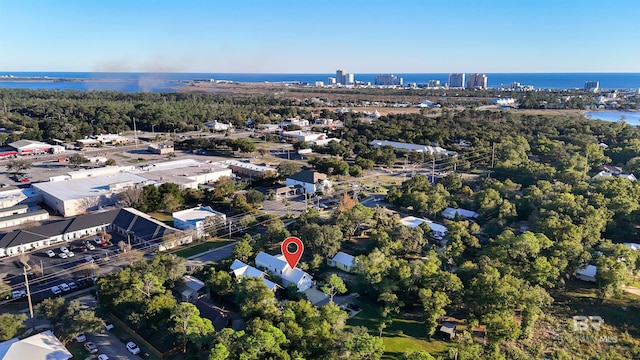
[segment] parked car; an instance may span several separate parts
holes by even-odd
[[[80,335],[76,336],[76,341],[80,343],[82,343],[86,341],[87,340],[85,334],[78,334]]]
[[[106,330],[111,330],[115,327],[114,326],[111,322],[107,321],[105,321],[105,326]]]
[[[11,299],[15,299],[25,297],[26,295],[26,291],[21,289],[22,290],[16,290],[12,291],[11,298]],[[9,296],[7,296],[6,299],[9,299]]]
[[[94,343],[90,342],[86,342],[84,345],[84,347],[88,352],[92,354],[96,354],[98,352],[98,348],[97,347]]]
[[[68,257],[67,253],[63,252],[62,252],[58,254],[59,257],[63,259],[66,259]]]
[[[95,246],[92,244],[87,242],[85,245],[86,247],[86,249],[91,250],[95,250]]]
[[[93,242],[94,240],[95,244],[99,245],[103,242],[101,238],[99,237],[94,237]]]
[[[126,345],[128,351],[132,353],[134,355],[136,355],[140,353],[140,348],[133,342],[128,342]]]
[[[105,354],[102,354],[98,355],[98,360],[109,360],[109,357]]]
[[[63,283],[59,285],[58,285],[61,290],[67,292],[65,291],[69,291],[71,290],[69,286],[67,285],[69,284]]]
[[[75,289],[79,286],[74,282],[69,282],[68,285],[70,289]]]
[[[69,251],[67,247],[66,246],[62,246],[61,248],[60,246],[60,251],[63,253],[68,253]]]
[[[71,251],[70,250],[67,254],[68,257],[72,257],[76,255]]]
[[[52,250],[47,250],[46,253],[48,256],[48,257],[52,258],[50,257],[55,257],[56,255],[54,251]]]
[[[62,291],[58,286],[54,286],[50,288],[52,289],[50,290],[54,293],[52,294],[58,294],[62,293]]]

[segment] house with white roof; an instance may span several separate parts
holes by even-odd
[[[269,289],[273,291],[277,290],[280,286],[266,278],[266,274],[262,271],[241,261],[236,259],[230,266],[231,274],[232,272],[237,280],[240,281],[242,277],[251,277],[260,278]]]
[[[0,360],[20,360],[24,359],[33,360],[66,360],[74,357],[68,350],[50,330],[49,330],[30,336],[21,340],[14,338],[0,343]]]
[[[608,171],[603,170],[598,173],[592,177],[592,180],[602,180],[610,178],[612,178],[615,176],[626,179],[633,182],[637,181],[637,178],[632,174],[628,174],[620,173],[616,174]]]
[[[183,230],[195,230],[198,237],[202,237],[206,235],[205,225],[209,221],[219,226],[223,226],[226,222],[226,214],[214,210],[208,206],[201,206],[172,213],[174,225],[174,227]]]
[[[401,224],[410,228],[414,228],[419,226],[425,223],[428,225],[431,230],[433,237],[440,239],[445,236],[448,230],[446,226],[436,223],[429,219],[420,218],[412,216],[408,216],[399,220]]]
[[[467,219],[475,219],[479,217],[479,214],[473,211],[460,208],[452,208],[448,207],[440,213],[445,218],[453,220],[456,216]]]
[[[454,151],[450,151],[438,146],[432,146],[399,142],[382,140],[374,140],[369,144],[374,148],[389,146],[397,149],[411,151],[420,152],[431,155],[454,156],[458,154]]]
[[[355,270],[356,266],[355,261],[355,257],[349,254],[342,252],[338,252],[333,258],[327,259],[328,265],[332,267],[337,267],[337,268],[346,272],[351,272]]]
[[[262,268],[277,276],[281,277],[283,287],[286,287],[290,284],[294,284],[300,293],[312,287],[313,283],[313,277],[297,267],[292,269],[288,264],[283,255],[273,256],[263,252],[259,252],[255,260],[257,268]]]
[[[597,267],[593,265],[588,265],[583,267],[576,270],[576,278],[577,278],[584,281],[591,282],[596,282]]]

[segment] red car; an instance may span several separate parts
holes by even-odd
[[[22,183],[26,183],[30,182],[30,179],[26,178],[24,178],[19,181]]]

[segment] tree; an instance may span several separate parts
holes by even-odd
[[[339,227],[335,225],[319,225],[314,223],[303,226],[299,231],[300,237],[306,247],[310,249],[313,255],[318,254],[325,258],[334,256],[339,250],[342,242],[343,234]]]
[[[233,250],[233,254],[234,258],[246,263],[253,254],[253,248],[251,244],[251,238],[249,235],[249,239],[243,237],[243,239],[239,241],[236,245]]]
[[[154,294],[164,292],[164,288],[162,283],[156,275],[149,273],[145,273],[142,277],[137,279],[133,284],[134,288],[138,290],[144,294],[147,298],[147,299],[151,298]]]
[[[231,205],[231,209],[240,212],[246,212],[252,209],[252,207],[247,201],[247,197],[243,194],[235,194],[232,200]]]
[[[88,159],[81,154],[74,154],[68,158],[69,163],[73,165],[74,167],[78,167],[83,164],[89,162],[89,159]]]
[[[95,312],[91,310],[83,310],[79,301],[75,300],[67,302],[65,298],[60,297],[54,299],[48,298],[36,306],[35,311],[48,319],[55,335],[64,343],[69,341],[81,333],[91,333],[100,330],[104,325],[103,320],[96,316]]]
[[[346,293],[347,289],[343,280],[337,274],[332,274],[327,277],[324,284],[321,288],[321,291],[330,296],[330,301],[333,302],[334,295]]]
[[[246,191],[245,195],[247,203],[251,204],[252,205],[258,205],[262,203],[265,199],[265,197],[263,193],[259,191],[253,189]]]
[[[278,173],[281,178],[286,178],[300,171],[301,170],[301,166],[296,163],[289,161],[283,161],[279,163],[277,167]]]
[[[445,307],[451,303],[449,298],[446,293],[439,291],[433,291],[430,289],[420,289],[419,295],[424,308],[426,333],[431,337],[435,332],[437,325],[437,320],[441,317],[446,314]]]
[[[345,348],[348,354],[348,359],[380,359],[385,349],[382,338],[373,336],[365,331],[360,330],[358,331],[354,331],[354,335],[345,341]]]
[[[210,272],[205,281],[205,283],[210,290],[211,293],[223,297],[229,296],[233,293],[233,289],[234,281],[230,275],[227,271],[216,271],[213,267]]]
[[[349,171],[349,175],[353,177],[361,177],[363,173],[363,171],[361,167],[357,165],[354,165],[350,167]]]
[[[117,194],[117,201],[120,206],[124,207],[128,207],[139,208],[143,205],[144,201],[143,189],[136,187],[130,187],[125,190]]]
[[[226,346],[220,343],[218,343],[214,345],[214,346],[211,350],[209,355],[208,360],[225,360],[229,358],[230,354]]]
[[[284,223],[278,218],[269,221],[269,224],[267,228],[266,235],[269,240],[273,243],[278,243],[282,241],[287,237],[290,236],[290,233],[284,225]]]
[[[515,320],[512,312],[508,311],[501,311],[494,313],[490,313],[483,318],[483,322],[487,327],[487,333],[488,339],[492,344],[497,345],[506,340],[516,340],[520,334],[520,328],[518,324]]]
[[[169,193],[164,195],[162,200],[161,202],[161,206],[165,211],[170,213],[175,211],[179,209],[181,207],[182,203],[182,198],[178,198],[173,195],[174,194]]]
[[[204,338],[212,334],[215,330],[210,320],[205,318],[200,317],[200,312],[195,305],[188,302],[182,302],[175,308],[171,317],[174,322],[173,332],[176,333],[183,343],[183,352],[186,353],[187,349],[187,343],[190,342],[195,344],[199,342]]]
[[[0,273],[0,299],[4,299],[10,296],[11,296],[11,286],[4,280],[7,275],[4,273]]]
[[[21,313],[17,314],[3,313],[5,314],[0,314],[0,341],[5,341],[16,337],[22,333],[25,329],[23,323],[27,318],[26,314]]]
[[[234,300],[239,306],[241,312],[244,318],[259,317],[265,319],[273,319],[280,315],[280,311],[277,306],[277,301],[274,294],[264,283],[262,279],[251,277],[244,277],[236,286],[234,293]]]
[[[22,173],[22,172],[27,170],[30,169],[32,164],[27,160],[18,159],[16,160],[11,160],[5,165],[9,173],[14,174]]]
[[[408,352],[405,352],[402,357],[402,360],[435,360],[435,358],[427,352],[425,351],[412,351]]]
[[[115,160],[110,158],[111,159],[107,159],[107,161],[105,163],[106,166],[114,166],[116,165],[116,161]]]

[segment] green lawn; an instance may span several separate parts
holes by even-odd
[[[158,212],[151,212],[147,214],[149,215],[155,219],[164,223],[170,226],[173,226],[173,219],[172,215],[164,213]]]
[[[83,344],[79,343],[75,341],[71,341],[70,343],[66,345],[66,347],[73,356],[73,359],[84,359],[90,356],[90,354],[84,349]]]
[[[394,320],[391,325],[386,328],[383,333],[383,340],[385,347],[384,359],[396,359],[400,357],[402,353],[410,351],[425,351],[433,355],[445,355],[449,346],[448,343],[438,340],[427,340],[422,320],[408,314],[400,314]],[[378,335],[379,332],[378,327],[381,317],[377,308],[366,303],[358,302],[362,310],[359,314],[348,320],[347,324],[353,326],[363,326],[368,328],[371,334]]]
[[[132,157],[123,154],[121,153],[115,152],[117,153],[113,153],[114,156],[116,156],[127,159],[129,159]]]
[[[199,254],[209,250],[221,247],[229,244],[233,242],[228,240],[216,240],[212,241],[209,241],[186,247],[171,253],[184,258],[186,258]]]

